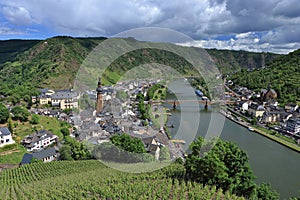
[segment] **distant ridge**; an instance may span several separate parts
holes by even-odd
[[[16,40],[0,41],[0,77],[1,81],[0,85],[2,89],[0,93],[5,96],[9,96],[16,94],[22,97],[27,94],[32,95],[37,92],[32,88],[41,87],[46,87],[56,89],[70,89],[73,85],[76,74],[81,64],[88,54],[99,44],[107,38],[101,37],[75,38],[68,36],[57,36],[44,40]],[[237,71],[241,68],[258,68],[262,66],[262,63],[268,63],[278,56],[277,54],[265,53],[256,53],[241,51],[217,50],[211,49],[206,51],[210,54],[222,73],[229,73],[233,71]],[[170,61],[169,63],[174,63],[174,57],[166,55],[166,59]],[[137,51],[135,55],[131,53],[130,57],[140,56]],[[143,55],[142,59],[150,59],[147,55]],[[154,56],[160,53],[152,51]]]

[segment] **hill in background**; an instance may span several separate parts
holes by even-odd
[[[38,92],[33,88],[39,88],[46,87],[56,89],[68,89],[72,88],[75,77],[81,64],[89,53],[99,44],[105,40],[105,38],[76,38],[61,36],[43,40],[12,40],[0,42],[0,79],[2,80],[0,84],[1,89],[0,93],[5,96],[15,96],[12,98],[17,99],[27,95],[34,95]],[[223,74],[228,74],[239,71],[243,68],[246,69],[256,69],[267,65],[280,55],[268,53],[257,53],[241,51],[235,51],[211,49],[207,51],[210,55]],[[133,60],[146,63],[149,61],[158,63],[163,59],[165,64],[175,65],[176,70],[188,65],[185,61],[179,59],[174,61],[174,56],[170,54],[163,54],[157,50],[150,50],[146,53],[141,51],[132,52],[117,60],[112,67],[113,71],[118,71],[118,66],[123,65],[128,65],[129,61]],[[116,79],[108,73],[104,81],[108,83]],[[189,70],[185,73],[192,73]]]
[[[247,86],[247,87],[256,91],[260,91],[261,88],[267,88],[269,84],[278,94],[278,98],[281,103],[294,102],[298,102],[299,105],[300,103],[300,49],[286,55],[282,55],[278,57],[268,64],[266,68],[257,69],[250,72],[243,70],[237,73],[230,77],[237,85]]]

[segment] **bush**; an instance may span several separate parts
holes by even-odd
[[[30,115],[29,111],[25,108],[20,106],[17,106],[13,108],[11,112],[12,112],[13,116],[13,119],[22,121],[23,122],[28,120],[28,118]]]
[[[30,123],[33,124],[39,124],[39,116],[35,114],[33,115],[32,115]]]
[[[65,127],[63,128],[60,129],[60,130],[64,137],[70,135],[69,129]]]
[[[0,123],[6,123],[9,117],[9,111],[5,106],[4,104],[0,103]]]

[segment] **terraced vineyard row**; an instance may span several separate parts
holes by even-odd
[[[76,199],[243,199],[223,192],[213,187],[204,186],[191,182],[180,181],[176,179],[168,178],[163,169],[155,172],[135,174],[122,172],[111,169],[101,164],[99,161],[90,161],[70,161],[46,163],[47,164],[39,163],[23,166],[17,169],[7,170],[0,174],[1,181],[0,186],[1,190],[0,199]]]

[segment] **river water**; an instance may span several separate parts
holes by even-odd
[[[218,132],[221,139],[234,142],[247,153],[251,168],[257,178],[255,182],[260,183],[265,182],[271,184],[274,189],[280,193],[281,200],[294,196],[300,196],[300,154],[266,138],[239,125],[224,117],[209,106],[207,111],[205,110],[203,105],[199,105],[195,103],[187,102],[173,110],[171,105],[164,105],[170,108],[172,114],[169,118],[167,124],[174,124],[174,128],[170,128],[171,135],[176,139],[184,139],[187,143],[185,148],[188,148],[188,144],[194,139],[199,136],[205,136],[207,132],[219,131]],[[178,99],[189,99],[196,98],[195,96],[188,87],[188,84],[182,84],[176,83],[174,87],[170,86]],[[168,99],[175,99],[174,95],[168,95]]]

